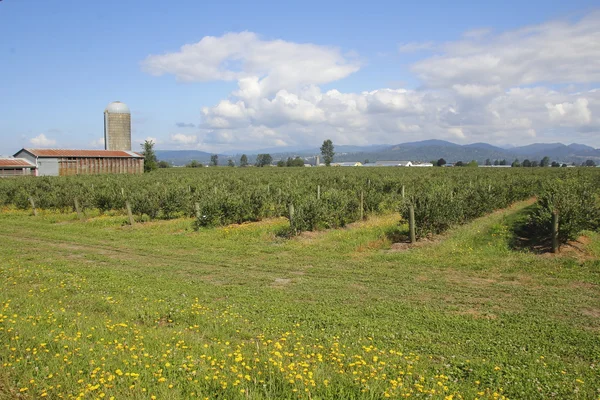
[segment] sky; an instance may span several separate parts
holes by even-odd
[[[349,145],[391,144],[428,139],[441,139],[463,144],[481,142],[499,145],[520,145],[541,142],[581,143],[600,148],[600,8],[597,1],[573,0],[569,2],[527,1],[373,1],[361,2],[310,0],[299,2],[227,1],[201,2],[193,0],[156,1],[0,0],[0,154],[9,155],[24,147],[77,148],[103,148],[103,109],[112,101],[122,101],[131,108],[133,149],[146,139],[155,141],[157,149],[189,149],[226,153],[272,148],[316,147],[326,139]]]

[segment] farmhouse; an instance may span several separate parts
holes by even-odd
[[[22,158],[0,158],[0,177],[26,176],[35,174],[35,165],[27,160]]]
[[[129,174],[143,174],[144,158],[141,154],[130,151],[110,150],[75,150],[53,149],[32,149],[24,148],[15,154],[13,157],[23,159],[33,166],[36,176],[56,176],[79,175],[86,175],[110,173]]]

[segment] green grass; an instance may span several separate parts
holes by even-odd
[[[81,224],[75,214],[40,213],[39,217],[8,209],[0,214],[0,286],[0,398],[139,398],[175,399],[192,397],[232,399],[293,398],[332,399],[400,397],[457,398],[600,398],[600,319],[600,234],[589,232],[585,253],[571,251],[557,257],[512,250],[511,226],[528,202],[457,228],[430,243],[408,250],[390,251],[389,233],[406,230],[394,216],[376,217],[343,229],[307,234],[288,240],[275,235],[288,223],[283,219],[193,232],[191,220],[172,220],[125,226],[123,215],[97,216]]]

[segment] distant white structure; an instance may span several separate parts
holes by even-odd
[[[374,164],[376,164],[376,166],[388,166],[405,167],[409,167],[413,166],[412,162],[410,161],[378,161]]]
[[[336,163],[332,164],[332,166],[345,167],[358,167],[362,166],[362,163],[358,162],[339,162],[341,163]]]
[[[435,166],[431,163],[416,163],[411,165],[414,167],[431,167]]]

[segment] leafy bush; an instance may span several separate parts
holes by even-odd
[[[541,238],[551,238],[552,232],[552,215],[555,210],[558,214],[558,239],[561,244],[576,239],[583,230],[590,229],[596,229],[600,220],[600,211],[597,201],[597,186],[588,180],[566,179],[546,183],[529,217],[528,227]]]

